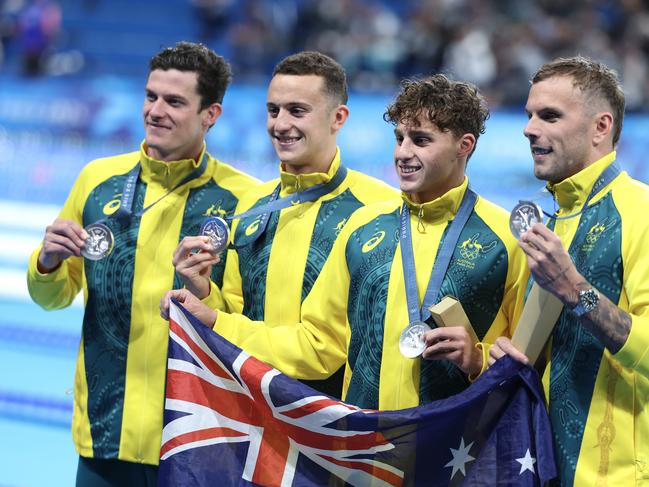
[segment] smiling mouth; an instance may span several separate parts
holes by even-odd
[[[408,166],[398,165],[399,169],[402,174],[411,174],[417,172],[421,169],[421,166]]]
[[[169,129],[169,127],[159,124],[151,122],[148,122],[147,124],[150,128],[159,129]]]
[[[276,136],[274,137],[277,142],[282,145],[292,145],[298,142],[303,137],[292,137],[280,136]]]
[[[531,151],[533,155],[546,155],[552,152],[553,152],[552,148],[545,148],[537,147],[533,147],[532,146]]]

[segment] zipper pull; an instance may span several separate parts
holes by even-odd
[[[420,206],[418,212],[418,217],[417,228],[419,232],[420,233],[425,234],[425,225],[423,221],[424,210],[422,206]]]

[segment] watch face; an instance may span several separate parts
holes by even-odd
[[[583,312],[588,312],[594,310],[597,306],[599,302],[599,297],[598,292],[591,288],[587,290],[579,292],[579,303],[581,308],[583,308]]]

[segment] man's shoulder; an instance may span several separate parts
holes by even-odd
[[[103,157],[92,160],[85,165],[80,172],[78,179],[93,186],[95,186],[101,182],[113,176],[124,174],[131,170],[139,162],[139,150],[133,152]]]
[[[401,206],[403,202],[399,196],[389,199],[368,204],[357,209],[351,216],[348,222],[347,226],[355,229],[365,225],[379,217],[397,212]]]
[[[642,182],[632,178],[627,173],[623,173],[617,180],[613,182],[612,189],[613,201],[623,220],[637,220],[642,222],[646,222],[646,209],[649,205],[649,186]]]
[[[261,181],[253,176],[237,168],[230,164],[215,158],[211,155],[207,154],[212,162],[213,171],[212,176],[215,181],[221,186],[227,187],[231,186],[238,191],[240,190],[244,192],[251,188],[260,185]]]
[[[509,224],[509,212],[497,204],[479,195],[475,208],[476,215],[505,243],[507,247],[513,247],[517,246],[517,241],[510,231]]]
[[[370,204],[376,202],[385,201],[399,198],[399,191],[389,184],[374,177],[353,169],[348,169],[348,185],[351,191],[365,204]]]

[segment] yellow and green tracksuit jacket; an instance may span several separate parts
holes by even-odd
[[[589,332],[583,327],[572,313],[564,308],[553,333],[549,364],[542,379],[547,392],[562,486],[620,486],[649,485],[649,331],[649,221],[646,216],[649,205],[649,188],[623,172],[593,198],[587,209],[578,217],[557,221],[554,230],[571,256],[578,270],[594,287],[632,317],[632,328],[625,344],[614,356]],[[613,152],[575,175],[557,184],[549,186],[560,206],[560,215],[579,213],[598,176],[616,159]]]
[[[111,218],[105,223],[111,228],[115,238],[114,248],[109,256],[97,262],[75,257],[68,258],[53,272],[44,275],[37,271],[37,260],[41,246],[31,256],[28,272],[28,287],[33,300],[45,309],[57,309],[69,306],[80,290],[84,290],[85,308],[74,386],[73,438],[78,452],[85,457],[116,459],[158,465],[162,424],[168,332],[168,324],[159,315],[159,300],[167,290],[183,285],[175,275],[172,260],[173,251],[184,236],[197,234],[205,216],[232,214],[241,194],[258,181],[213,158],[203,149],[201,156],[207,158],[207,168],[200,177],[178,188],[141,216],[128,223]],[[143,143],[140,151],[93,161],[84,168],[75,183],[59,217],[73,221],[84,227],[117,211],[127,173],[140,161],[141,169],[134,196],[133,213],[137,212],[164,195],[199,165],[191,159],[167,163],[148,158]],[[212,279],[218,283],[222,282],[223,264],[214,268]]]
[[[336,237],[342,230],[352,213],[364,205],[397,197],[398,193],[394,188],[365,174],[348,169],[347,176],[334,191],[314,201],[281,210],[271,215],[266,230],[254,243],[250,243],[250,235],[257,229],[261,215],[234,221],[232,229],[233,240],[236,250],[229,250],[221,294],[213,283],[209,297],[203,301],[213,308],[242,314],[252,320],[270,323],[291,323],[299,321],[302,303],[311,290],[330,252]],[[274,189],[281,183],[280,197],[329,181],[341,165],[339,149],[327,173],[315,173],[296,175],[281,171],[279,179],[265,183],[243,196],[237,208],[237,214],[267,202]],[[313,387],[340,398],[343,370],[337,374],[329,380],[309,383]]]
[[[261,326],[242,315],[219,312],[213,329],[255,356],[271,364],[290,376],[311,379],[327,376],[345,364],[344,396],[346,401],[365,408],[378,409],[395,409],[411,407],[454,394],[468,386],[468,379],[451,362],[404,358],[398,350],[399,336],[409,321],[401,256],[398,237],[402,199],[397,199],[360,208],[351,218],[340,234],[323,269],[302,306],[300,322],[275,321],[272,326]],[[523,255],[509,231],[507,212],[479,197],[473,211],[461,234],[441,287],[440,296],[452,295],[460,300],[479,338],[486,343],[501,335],[508,335],[521,312],[527,274]],[[417,206],[404,197],[411,210],[411,225],[420,304],[427,287],[438,248],[448,226],[458,209],[469,182],[465,182],[434,201]]]

